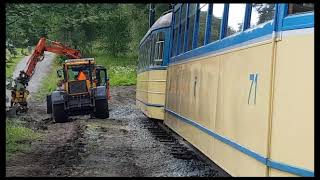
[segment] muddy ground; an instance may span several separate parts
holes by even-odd
[[[110,119],[92,119],[88,116],[78,116],[70,118],[70,121],[65,123],[54,123],[46,113],[46,106],[45,102],[37,102],[32,100],[28,114],[19,117],[26,125],[35,130],[44,134],[44,139],[31,143],[31,151],[27,153],[22,153],[16,154],[6,161],[6,176],[126,176],[130,177],[137,176],[143,177],[152,176],[226,176],[220,169],[209,163],[199,156],[188,159],[178,158],[172,155],[171,146],[158,140],[146,126],[150,126],[150,120],[145,117],[135,106],[135,86],[129,86],[125,87],[117,87],[111,89],[112,98],[109,104],[110,114]]]

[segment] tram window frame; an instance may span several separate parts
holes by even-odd
[[[215,42],[220,40],[221,35],[223,32],[221,28],[223,25],[223,20],[225,12],[224,13],[226,4],[224,3],[213,3],[212,5],[211,3],[212,9],[211,16],[211,20],[210,27],[207,28],[211,28],[210,31],[208,42],[209,43]],[[219,31],[218,38],[216,39],[212,39],[212,33],[214,32],[213,29],[215,28],[214,23],[213,23],[215,19],[212,17],[214,17],[213,13],[215,13],[215,9],[213,8],[215,8],[217,4],[222,4],[222,12],[221,16],[220,25],[218,28],[218,33]]]
[[[225,38],[227,37],[234,36],[240,33],[245,29],[246,13],[246,9],[248,4],[242,3],[231,3],[229,4],[228,5],[228,10],[227,15],[228,13],[227,18],[228,16],[225,26],[225,32],[224,36]],[[230,13],[235,13],[231,11],[230,12],[231,8],[229,8],[233,5],[241,5],[239,4],[244,5],[242,21],[242,25],[240,26],[239,31],[237,31],[231,34],[229,34],[228,27],[230,21],[228,20],[232,19],[230,17]],[[239,26],[239,23],[238,24]]]
[[[158,39],[159,33],[156,34],[156,39],[154,47],[154,57],[153,61],[155,61],[158,57]]]
[[[147,62],[146,64],[147,58],[147,54],[146,43],[148,42],[145,42],[144,47],[144,68],[148,67],[147,66]]]
[[[147,63],[147,67],[150,67],[151,51],[151,34],[148,39],[148,47],[147,45],[148,51],[148,55],[147,58],[148,56]]]
[[[197,8],[197,4],[195,3],[190,3],[188,9],[189,7],[189,13],[187,18],[188,18],[187,35],[187,46],[186,51],[189,51],[193,49],[194,34],[196,22]],[[192,32],[191,30],[192,27]]]
[[[159,32],[157,35],[156,44],[155,46],[157,50],[156,53],[157,51],[157,55],[155,59],[154,60],[155,67],[156,66],[161,66],[163,61],[163,53],[164,45],[165,37],[164,32]],[[161,48],[161,52],[160,50]],[[159,62],[161,63],[158,63]]]
[[[197,40],[196,47],[194,48],[200,47],[206,44],[205,42],[206,40],[207,25],[209,9],[210,5],[209,3],[200,3],[197,9],[198,19],[197,17],[198,24],[196,28],[197,28]],[[203,17],[204,17],[203,29],[201,29],[202,25],[201,27],[200,21],[201,17]],[[206,13],[204,14],[202,14],[203,16],[201,16],[201,10],[203,8],[207,8]],[[201,43],[200,40],[201,42],[200,35],[200,34],[203,30],[203,39]]]
[[[286,11],[287,16],[293,16],[303,14],[310,13],[314,12],[314,3],[309,3],[309,4],[313,4],[313,11],[308,11],[298,12],[296,13],[290,12],[290,5],[294,6],[293,5],[303,4],[307,4],[308,3],[288,3],[287,6],[287,11],[286,9],[287,13]]]
[[[257,28],[256,27],[261,25],[264,24],[268,23],[274,20],[276,13],[276,3],[254,3],[257,4],[273,4],[274,8],[273,6],[273,10],[272,19],[259,23],[258,23],[254,25],[252,25],[252,21],[253,15],[252,17],[253,12],[254,11],[252,11],[254,7],[253,8],[253,3],[249,5],[246,6],[249,6],[250,10],[249,9],[250,14],[249,12],[247,19],[249,24],[247,25],[248,27],[247,29]]]
[[[180,54],[184,52],[184,39],[186,31],[187,14],[187,4],[182,4],[180,10],[181,8],[180,21],[180,25],[179,29],[180,27],[179,41],[179,45],[178,49],[177,54]]]
[[[152,34],[151,37],[150,41],[151,40],[150,48],[151,50],[150,65],[150,66],[154,66],[154,62],[153,59],[154,61],[154,56],[155,42],[155,38],[156,34]]]
[[[141,67],[144,68],[144,58],[145,60],[144,55],[145,57],[144,50],[144,44],[142,44],[142,56]]]
[[[171,57],[173,57],[177,55],[177,50],[179,37],[180,17],[180,9],[182,8],[178,8],[174,13],[173,30],[173,38],[171,52]]]
[[[144,43],[142,46],[142,56],[141,67],[144,68]]]

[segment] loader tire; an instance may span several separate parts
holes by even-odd
[[[47,114],[51,114],[52,112],[52,104],[51,95],[47,95],[47,100],[46,98],[47,104]]]
[[[67,121],[67,116],[64,109],[64,104],[53,104],[52,107],[52,112],[53,120],[57,123],[62,123]]]
[[[98,99],[100,100],[95,100],[95,110],[94,115],[97,119],[98,118],[102,119],[109,118],[109,114],[108,103],[107,99]]]

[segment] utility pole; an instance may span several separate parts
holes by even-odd
[[[150,3],[149,10],[149,28],[152,26],[155,20],[155,7],[153,3]]]

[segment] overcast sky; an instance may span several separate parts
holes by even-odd
[[[242,23],[243,23],[245,11],[245,4],[241,3],[243,4],[230,4],[229,8],[229,12],[233,12],[231,13],[229,13],[228,24],[234,29],[238,29],[239,25],[237,24]],[[213,8],[212,12],[215,17],[219,17],[221,18],[223,14],[222,15],[224,8],[224,4],[223,4],[215,3],[217,4],[213,4]],[[207,11],[208,9],[208,4],[200,4],[201,10],[202,11]],[[257,22],[258,14],[256,13],[252,13],[253,22]]]

